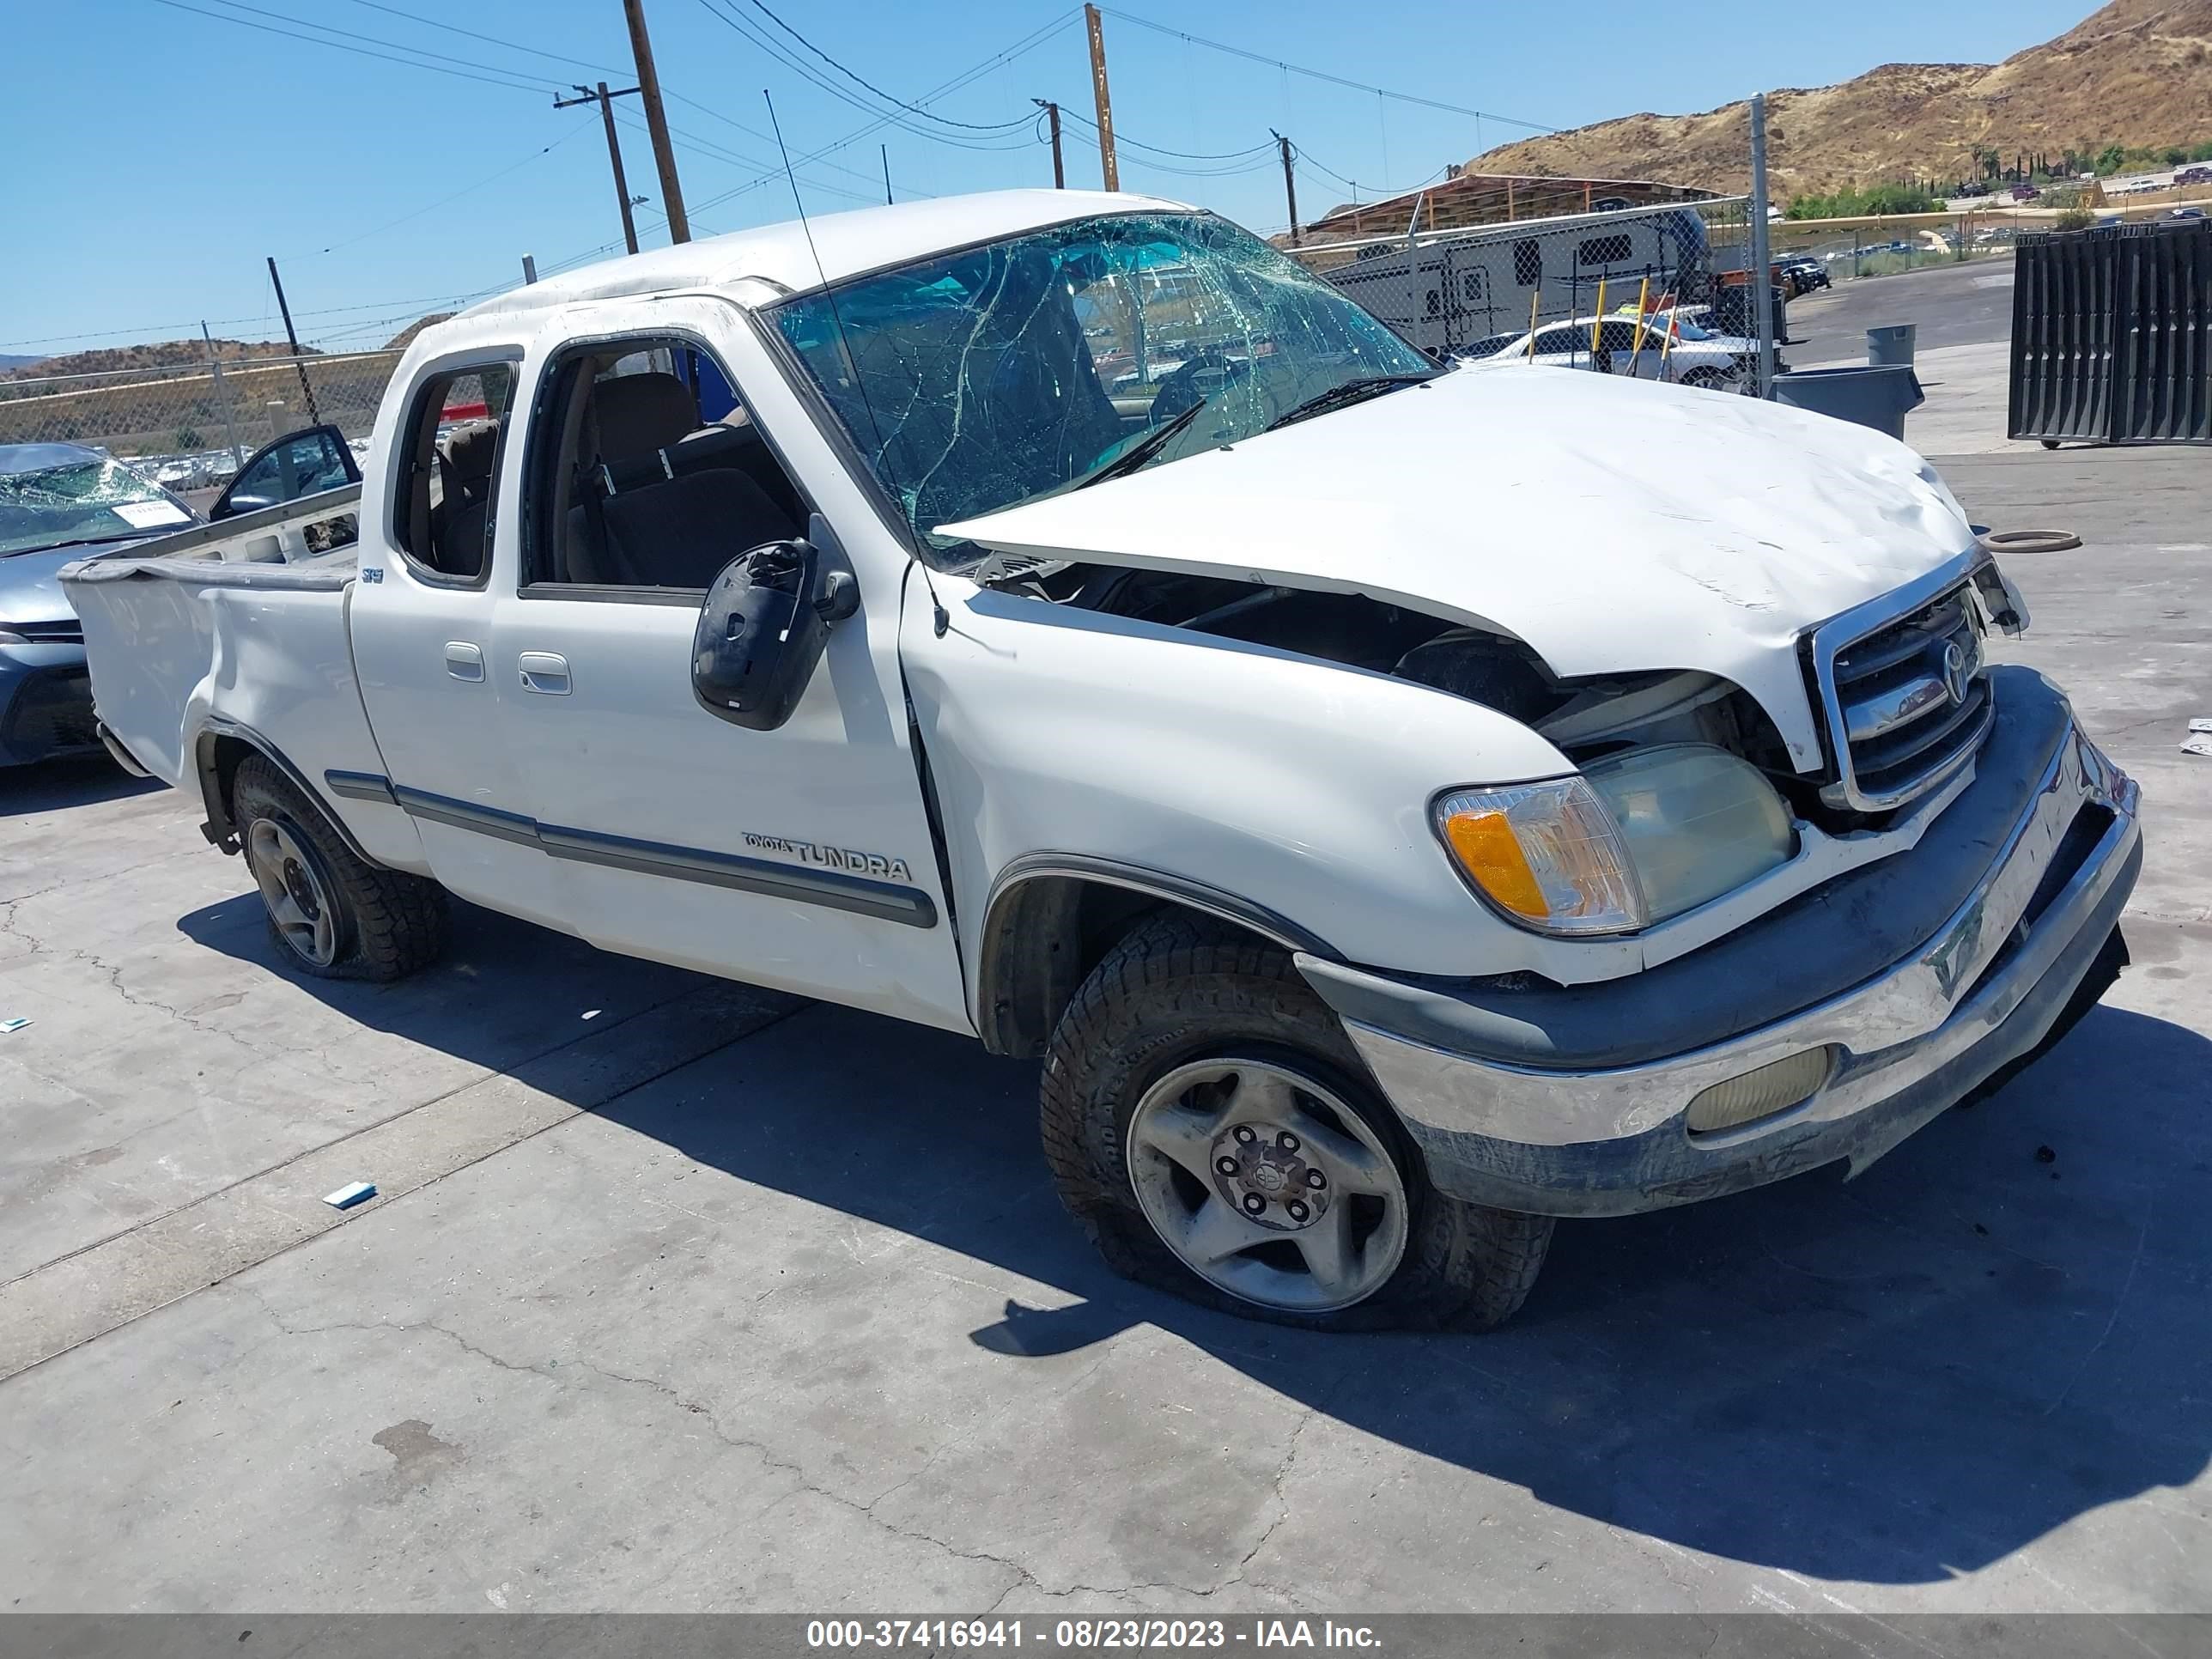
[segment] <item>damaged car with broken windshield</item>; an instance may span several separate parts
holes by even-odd
[[[1824,1168],[1856,1173],[1941,1112],[2028,1066],[2103,994],[2126,961],[2118,920],[2141,862],[2136,794],[2039,672],[1989,661],[1989,635],[2024,630],[2028,610],[1931,467],[1893,439],[1759,401],[1517,366],[1443,371],[1348,299],[1243,229],[1172,202],[1054,191],[954,198],[735,234],[556,276],[423,330],[392,380],[362,484],[359,547],[276,572],[214,568],[210,552],[104,562],[75,574],[103,721],[147,769],[202,796],[216,845],[243,851],[270,910],[273,948],[299,970],[391,977],[434,958],[447,891],[626,951],[975,1036],[994,1053],[1038,1061],[1042,1150],[1066,1208],[1118,1269],[1199,1299],[1295,1325],[1495,1325],[1527,1296],[1559,1220],[1681,1205]],[[434,416],[455,376],[500,376],[471,453],[479,508],[457,518]],[[132,664],[125,637],[199,629],[155,659],[236,665],[222,686]],[[359,683],[312,691],[301,662],[352,665]]]

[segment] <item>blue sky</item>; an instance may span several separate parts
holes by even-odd
[[[516,283],[526,252],[546,270],[620,237],[597,110],[550,108],[552,86],[600,78],[629,84],[621,0],[252,0],[250,11],[221,0],[79,0],[11,8],[9,94],[0,106],[0,144],[13,160],[8,253],[0,263],[0,353],[59,351],[193,333],[203,317],[223,337],[282,337],[263,260],[276,254],[303,336],[333,349],[374,346],[438,301]],[[1764,87],[1825,84],[1887,61],[1993,60],[2070,27],[2090,8],[2081,0],[1964,0],[1932,9],[1905,0],[1660,8],[1595,0],[1581,6],[1284,5],[1252,0],[1129,0],[1133,16],[1347,79],[1547,126],[1567,126],[1639,110],[1705,110]],[[1109,10],[1105,28],[1116,125],[1127,141],[1229,161],[1152,164],[1140,149],[1122,149],[1123,187],[1180,196],[1265,230],[1285,222],[1280,173],[1262,146],[1277,127],[1300,147],[1299,208],[1308,218],[1352,193],[1405,187],[1527,129],[1389,100],[1193,44]],[[773,163],[761,90],[769,88],[795,158],[848,137],[874,123],[765,52],[728,14],[838,81],[746,0],[647,0],[695,236],[791,216],[791,193]],[[910,102],[1030,41],[929,108],[979,128],[1032,116],[1032,97],[1091,113],[1080,11],[1046,0],[854,0],[828,6],[768,0],[780,15],[878,88]],[[810,213],[879,199],[882,143],[901,195],[1050,184],[1049,154],[1026,131],[937,129],[956,145],[890,125],[799,167]],[[659,195],[635,98],[618,102],[631,191]],[[1098,183],[1096,140],[1071,119],[1066,136],[1070,185]],[[353,52],[264,31],[351,32]],[[442,53],[444,70],[364,54]],[[665,240],[654,204],[641,210],[648,246]]]

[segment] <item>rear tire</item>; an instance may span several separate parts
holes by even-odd
[[[447,895],[434,882],[368,864],[349,848],[319,807],[267,759],[256,754],[240,763],[232,789],[232,816],[248,866],[261,892],[271,941],[288,964],[315,977],[390,981],[416,972],[441,955],[447,937]]]
[[[1140,923],[1096,969],[1078,992],[1049,1042],[1040,1097],[1042,1146],[1062,1202],[1115,1271],[1205,1305],[1273,1322],[1324,1330],[1495,1327],[1517,1310],[1533,1285],[1552,1237],[1553,1219],[1460,1202],[1433,1189],[1420,1158],[1330,1012],[1304,982],[1287,953],[1188,915],[1168,912]]]

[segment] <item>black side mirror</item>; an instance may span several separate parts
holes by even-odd
[[[708,590],[695,635],[692,679],[700,705],[720,718],[752,730],[774,730],[787,721],[825,649],[830,625],[857,612],[859,591],[850,573],[826,567],[817,547],[804,539],[763,544],[738,556],[720,573]]]

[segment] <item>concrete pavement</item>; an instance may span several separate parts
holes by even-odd
[[[389,989],[295,981],[271,965],[243,871],[199,843],[187,803],[87,767],[0,781],[0,1012],[35,1020],[0,1043],[0,1604],[23,1610],[1302,1608],[1310,1610],[2212,1611],[2212,1345],[2204,1340],[2212,1162],[2212,763],[2178,753],[2187,715],[2212,713],[2212,567],[2197,454],[2038,452],[1945,462],[1954,489],[1988,523],[2076,527],[2087,547],[2014,562],[2037,627],[2010,654],[2047,666],[2147,792],[2148,862],[2127,925],[2137,965],[2059,1049],[1984,1106],[1946,1116],[1848,1187],[1823,1176],[1670,1214],[1562,1226],[1551,1267],[1521,1319],[1493,1336],[1314,1340],[1200,1313],[1107,1275],[1057,1210],[1035,1148],[1034,1070],[951,1037],[622,961],[501,919],[467,913],[448,963]],[[357,1176],[386,1189],[360,1211],[317,1212],[317,1194]]]

